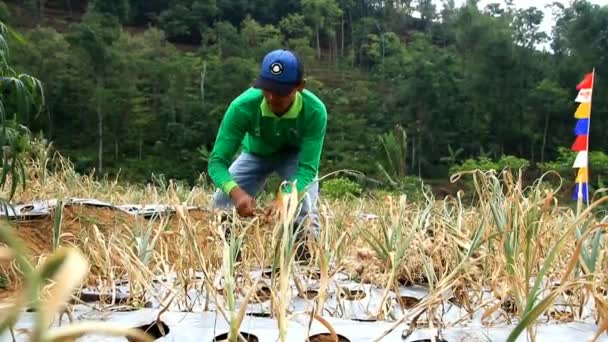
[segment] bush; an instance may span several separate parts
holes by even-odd
[[[350,196],[360,196],[363,191],[359,184],[347,178],[342,177],[338,178],[332,179],[322,182],[321,191],[322,195],[332,199],[341,199],[346,198]]]
[[[573,174],[573,165],[578,154],[565,147],[559,147],[559,155],[556,160],[538,164],[538,167],[544,172],[552,170],[562,174],[562,173]],[[608,155],[601,151],[591,151],[589,154],[589,165],[590,171],[593,171],[597,176],[608,175]]]
[[[563,147],[558,148],[559,155],[555,160],[537,164],[538,168],[543,172],[554,171],[560,174],[562,182],[562,187],[569,197],[573,190],[578,170],[572,168],[578,153],[571,151],[569,148]],[[589,154],[589,185],[590,195],[597,190],[605,187],[605,179],[608,178],[608,155],[601,151],[591,151]],[[556,185],[558,183],[555,179],[552,184]]]
[[[415,202],[424,201],[424,192],[431,192],[431,187],[423,182],[419,177],[413,176],[404,176],[396,180],[397,184],[395,185],[387,185],[379,189],[375,189],[370,192],[371,197],[377,200],[380,200],[387,196],[394,196],[407,195],[408,201]]]
[[[9,9],[5,2],[1,1],[0,2],[0,21],[7,23],[11,17],[11,14]]]
[[[461,172],[480,170],[481,171],[489,171],[494,170],[498,173],[508,168],[514,175],[521,169],[523,171],[530,166],[530,162],[528,160],[508,155],[503,155],[500,159],[496,161],[484,156],[481,156],[475,159],[468,159],[461,163],[453,165],[450,169],[450,175]],[[469,176],[461,178],[459,182],[462,190],[464,190],[464,198],[469,199],[476,194],[475,190],[473,178]]]
[[[423,182],[419,177],[411,176],[407,176],[400,178],[399,183],[400,192],[407,195],[409,199],[415,202],[420,201],[424,199],[424,192],[430,190],[430,187]]]
[[[510,169],[514,171],[527,168],[530,164],[529,160],[508,155],[504,155],[498,161],[494,161],[486,157],[479,157],[476,159],[467,159],[462,163],[453,165],[450,169],[450,174],[466,171],[482,170],[483,171],[495,170],[499,172],[506,168]]]

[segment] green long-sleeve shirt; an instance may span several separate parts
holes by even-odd
[[[234,155],[242,145],[243,151],[262,157],[271,157],[281,152],[292,150],[299,150],[299,163],[295,176],[288,181],[296,181],[296,188],[299,193],[305,192],[306,187],[317,177],[324,138],[326,133],[327,115],[326,108],[322,101],[311,92],[307,90],[297,93],[295,101],[288,112],[279,117],[274,114],[268,106],[261,90],[250,88],[234,100],[229,106],[221,123],[215,143],[208,164],[208,172],[213,182],[227,194],[237,185],[228,170]]]

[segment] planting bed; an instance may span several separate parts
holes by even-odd
[[[513,331],[519,331],[517,342],[533,337],[538,341],[608,340],[603,330],[608,314],[604,284],[606,280],[605,240],[602,230],[607,220],[600,212],[575,212],[560,205],[540,182],[527,190],[507,175],[502,179],[488,174],[479,176],[478,187],[480,201],[465,206],[460,197],[436,201],[430,196],[422,203],[412,203],[404,196],[321,203],[323,229],[317,241],[307,241],[313,258],[307,262],[295,262],[289,233],[284,233],[292,219],[285,212],[244,221],[207,210],[210,193],[172,189],[161,196],[145,194],[148,189],[136,194],[144,205],[135,205],[126,200],[112,201],[114,195],[100,196],[103,200],[80,198],[23,201],[15,210],[1,212],[22,241],[33,265],[42,265],[57,247],[75,247],[88,259],[89,271],[81,286],[75,290],[61,325],[83,321],[114,322],[121,326],[142,329],[159,340],[186,341],[222,340],[233,325],[251,341],[304,341],[307,335],[314,341],[426,341],[436,337],[435,341],[505,341]],[[11,264],[0,264],[6,284],[0,294],[1,304],[8,308],[23,288],[21,273]],[[36,313],[24,311],[14,330],[17,340],[26,340]],[[103,340],[100,336],[88,335],[80,341]]]

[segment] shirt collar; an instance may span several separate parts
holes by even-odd
[[[297,92],[293,103],[288,111],[283,115],[279,118],[293,119],[297,118],[302,109],[302,105],[303,101],[300,92]],[[267,117],[273,117],[277,118],[278,116],[273,113],[267,103],[266,99],[264,98],[261,104],[261,108],[262,116]]]

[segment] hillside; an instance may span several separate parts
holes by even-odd
[[[531,181],[551,165],[560,167],[567,182],[575,178],[563,162],[574,155],[559,151],[572,145],[576,88],[582,77],[596,66],[598,90],[605,85],[602,77],[604,42],[598,39],[607,29],[600,25],[608,10],[582,1],[560,10],[554,38],[537,33],[542,12],[533,8],[522,10],[506,6],[479,9],[473,6],[435,8],[421,1],[405,9],[390,3],[378,8],[371,4],[326,0],[252,2],[181,0],[170,4],[132,0],[96,2],[50,0],[41,2],[9,1],[10,21],[29,41],[26,46],[14,45],[11,58],[18,70],[37,76],[46,86],[46,106],[38,116],[21,115],[18,120],[53,143],[55,149],[73,160],[77,172],[121,177],[132,182],[151,182],[157,175],[194,184],[205,179],[206,160],[223,114],[229,102],[251,84],[263,55],[271,49],[288,46],[298,52],[306,62],[310,89],[325,101],[330,114],[321,172],[325,174],[346,169],[364,173],[368,181],[350,177],[366,189],[380,187],[390,191],[396,186],[377,165],[390,168],[391,160],[402,160],[401,168],[386,170],[391,177],[416,176],[445,188],[453,171],[501,164],[501,158],[511,156],[526,161]],[[590,129],[590,151],[604,151],[608,144],[603,121],[597,119]],[[404,149],[381,137],[402,126],[407,136]],[[606,97],[594,96],[593,114],[600,116],[608,109]],[[598,160],[591,187],[598,189],[606,166]],[[530,47],[550,40],[555,47],[552,55]],[[407,15],[412,9],[424,14],[418,19]],[[327,22],[314,21],[323,13]]]

